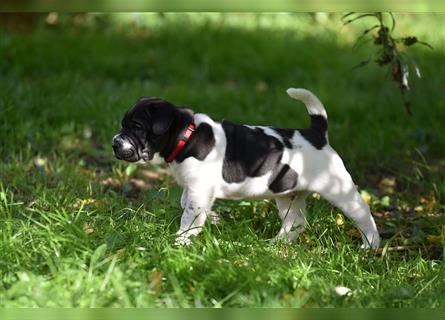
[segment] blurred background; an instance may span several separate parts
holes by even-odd
[[[444,93],[443,74],[444,35],[441,31],[444,15],[398,14],[395,34],[402,36],[413,35],[433,46],[434,50],[420,46],[409,47],[412,59],[420,68],[423,78],[417,79],[413,68],[409,79],[413,89],[409,94],[414,116],[407,116],[396,84],[392,82],[387,68],[380,68],[373,61],[361,68],[355,68],[362,60],[375,59],[372,37],[355,46],[357,39],[376,21],[363,19],[343,27],[340,14],[315,13],[252,14],[148,13],[98,14],[87,13],[53,14],[1,13],[1,30],[0,55],[3,133],[15,131],[1,151],[4,157],[29,148],[34,152],[47,152],[54,148],[53,139],[60,142],[60,132],[90,130],[92,137],[102,144],[108,141],[119,128],[118,122],[123,112],[141,95],[157,95],[178,104],[189,105],[197,111],[206,112],[216,118],[226,118],[241,122],[267,124],[284,127],[303,127],[308,124],[305,109],[289,100],[284,92],[287,87],[306,87],[319,95],[328,110],[333,145],[337,147],[356,172],[378,166],[400,168],[400,157],[424,155],[439,160],[444,149],[440,118],[443,114]]]
[[[233,248],[222,252],[200,247],[180,258],[170,256],[172,239],[179,220],[178,200],[181,190],[177,188],[163,166],[138,167],[114,160],[110,144],[112,137],[119,131],[122,115],[140,96],[157,96],[219,119],[225,118],[240,123],[296,128],[308,127],[309,118],[303,105],[287,97],[285,90],[290,87],[302,87],[313,91],[323,102],[328,112],[330,142],[339,153],[373,212],[387,247],[395,248],[394,269],[381,269],[382,286],[368,280],[383,291],[376,293],[370,287],[346,301],[333,298],[330,285],[340,282],[335,276],[318,276],[310,281],[320,281],[311,297],[310,286],[281,270],[270,284],[271,305],[348,305],[365,306],[434,305],[443,301],[436,276],[437,266],[430,262],[443,260],[445,184],[445,31],[445,14],[395,14],[394,38],[411,36],[428,43],[434,49],[418,44],[400,48],[410,69],[408,98],[413,115],[407,113],[393,69],[377,64],[376,41],[376,19],[367,16],[345,26],[342,14],[308,13],[50,13],[0,13],[0,163],[1,227],[4,235],[0,245],[0,268],[4,275],[0,295],[3,305],[51,305],[51,292],[79,275],[99,298],[93,303],[75,290],[74,281],[61,296],[59,305],[87,306],[218,305],[263,305],[262,294],[253,293],[257,277],[245,264],[232,261]],[[221,238],[248,242],[272,237],[279,226],[273,202],[218,202],[216,208],[233,225],[236,220],[238,226],[214,231]],[[310,211],[329,212],[328,219],[314,212],[313,229],[298,243],[307,249],[302,259],[330,259],[318,251],[320,247],[336,247],[330,239],[358,241],[358,232],[326,203],[310,200]],[[189,270],[184,266],[190,263],[200,266],[199,257],[211,253],[214,260],[229,258],[233,270],[214,268]],[[123,289],[106,277],[108,268],[117,268],[113,254],[123,260],[119,275]],[[429,267],[404,273],[399,270],[407,261],[416,269],[419,255]],[[151,288],[158,294],[145,301],[137,300],[141,293],[136,288]],[[258,248],[257,269],[273,267]],[[281,288],[296,288],[304,285],[306,289],[283,298]],[[28,292],[27,282],[40,288],[40,299]],[[353,272],[350,285],[363,276],[361,269]],[[98,273],[87,270],[92,260],[99,264]],[[114,286],[108,297],[100,295],[110,286]],[[399,288],[397,283],[408,279],[415,280]],[[206,236],[203,241],[212,248],[214,241]],[[392,26],[391,16],[384,15],[385,24]],[[128,300],[122,300],[122,290],[128,293]],[[385,286],[395,286],[395,291],[386,291]],[[355,67],[363,61],[370,61],[365,66]],[[322,260],[320,270],[330,263]],[[421,283],[429,283],[425,290],[419,287]],[[365,270],[370,261],[361,261]],[[416,65],[422,77],[416,77]],[[224,287],[213,286],[219,280]]]

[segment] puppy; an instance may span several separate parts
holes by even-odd
[[[181,203],[183,210],[176,244],[190,244],[190,236],[199,234],[208,217],[217,221],[217,215],[210,210],[215,199],[275,199],[282,224],[276,238],[286,240],[292,240],[306,228],[305,201],[308,194],[314,191],[340,209],[356,223],[362,234],[363,248],[378,248],[380,241],[379,234],[369,208],[357,191],[356,187],[341,158],[328,142],[326,111],[319,99],[308,90],[291,88],[286,91],[290,97],[301,101],[305,104],[311,119],[311,127],[304,129],[285,129],[261,126],[239,125],[226,120],[215,121],[205,114],[199,113],[194,114],[190,109],[176,106],[160,98],[152,97],[143,97],[124,115],[121,132],[113,138],[112,145],[115,156],[119,159],[131,162],[145,162],[153,159],[154,155],[158,155],[167,162],[176,180],[183,188]]]

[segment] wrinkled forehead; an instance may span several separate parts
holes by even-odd
[[[144,107],[140,105],[137,104],[133,106],[124,114],[124,116],[122,120],[122,124],[126,123],[134,119],[145,117],[144,113]]]
[[[133,120],[149,120],[150,116],[150,109],[158,105],[165,103],[162,99],[155,97],[143,97],[138,99],[134,105],[125,113],[122,121],[122,125],[127,124]]]

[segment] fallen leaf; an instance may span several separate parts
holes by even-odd
[[[423,206],[419,205],[420,206],[417,206],[414,208],[414,212],[415,211],[418,213],[425,211],[424,210]]]
[[[396,186],[396,179],[392,177],[387,177],[383,178],[380,182],[380,184],[385,186],[394,187]]]
[[[48,25],[52,25],[52,26],[57,24],[59,20],[59,18],[58,13],[54,12],[50,12],[47,16],[45,20],[45,21]]]
[[[443,239],[442,236],[438,235],[427,235],[427,238],[426,239],[428,243],[433,244],[441,244]]]
[[[134,185],[136,187],[142,190],[148,190],[150,187],[150,185],[145,182],[145,181],[141,179],[137,179],[133,178],[134,179],[130,179],[130,183]]]
[[[360,193],[361,196],[364,201],[369,205],[371,201],[372,198],[370,192],[369,194],[366,190],[362,190]]]
[[[88,198],[86,199],[76,199],[76,200],[72,206],[74,208],[80,208],[86,205],[91,205],[95,204],[97,200],[92,198]]]
[[[126,249],[124,248],[120,248],[122,249],[118,249],[116,252],[116,255],[119,257],[123,257],[125,255],[126,251]]]
[[[420,198],[420,202],[424,207],[425,211],[428,212],[432,211],[436,207],[437,201],[434,195],[435,194],[431,194],[427,196],[423,196]]]
[[[83,228],[83,230],[86,234],[90,234],[94,232],[95,230],[91,225],[87,224],[85,224]]]
[[[120,181],[114,178],[108,177],[100,182],[101,185],[108,187],[116,187],[120,185]]]
[[[89,178],[93,178],[95,177],[95,173],[91,170],[87,168],[81,167],[79,168],[78,169],[79,173]]]
[[[46,166],[47,162],[47,158],[42,158],[38,156],[37,156],[33,158],[33,162],[36,167],[42,167]]]
[[[403,203],[400,207],[400,209],[404,211],[405,212],[409,212],[411,209],[412,208],[405,203]]]
[[[353,228],[346,231],[346,232],[349,236],[357,238],[361,238],[361,234],[359,230],[357,228]]]
[[[154,293],[157,294],[159,294],[161,290],[162,286],[162,280],[163,274],[161,271],[155,270],[153,271],[152,271],[149,277],[149,290]]]
[[[35,156],[33,159],[33,163],[36,168],[42,173],[47,173],[48,171],[48,159],[43,157]]]
[[[336,217],[335,221],[336,225],[340,226],[344,224],[344,219],[343,215],[339,214],[337,214]]]
[[[160,179],[160,173],[155,171],[149,170],[142,170],[141,173],[145,178],[152,179]]]

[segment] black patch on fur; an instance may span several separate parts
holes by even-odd
[[[298,130],[305,139],[313,145],[316,149],[321,150],[327,143],[326,137],[318,132],[314,130],[309,128],[310,129],[300,129]]]
[[[306,129],[300,129],[298,130],[305,139],[312,144],[315,148],[319,150],[323,148],[327,143],[326,134],[328,126],[327,120],[323,116],[317,115],[311,115],[311,124],[310,128]]]
[[[215,139],[213,131],[210,125],[206,123],[201,123],[195,130],[186,144],[176,157],[175,160],[180,163],[189,157],[193,157],[201,161],[204,160],[214,147],[215,145]]]
[[[294,189],[297,184],[298,179],[298,175],[289,165],[285,164],[281,164],[275,168],[269,180],[269,188],[272,192],[276,193],[280,193],[289,190]]]
[[[282,143],[276,138],[264,133],[262,129],[258,128],[253,129],[246,126],[234,124],[228,121],[224,120],[222,126],[225,132],[227,143],[223,164],[223,170],[222,174],[225,181],[229,183],[238,183],[244,181],[246,177],[260,177],[279,165],[284,148]]]
[[[311,115],[311,129],[312,129],[321,133],[324,135],[326,134],[328,128],[328,124],[326,119],[324,116],[318,115]]]
[[[273,128],[274,132],[275,131],[281,136],[286,147],[287,148],[291,149],[292,148],[292,144],[290,141],[292,138],[295,132],[295,129],[287,129],[277,128]]]

